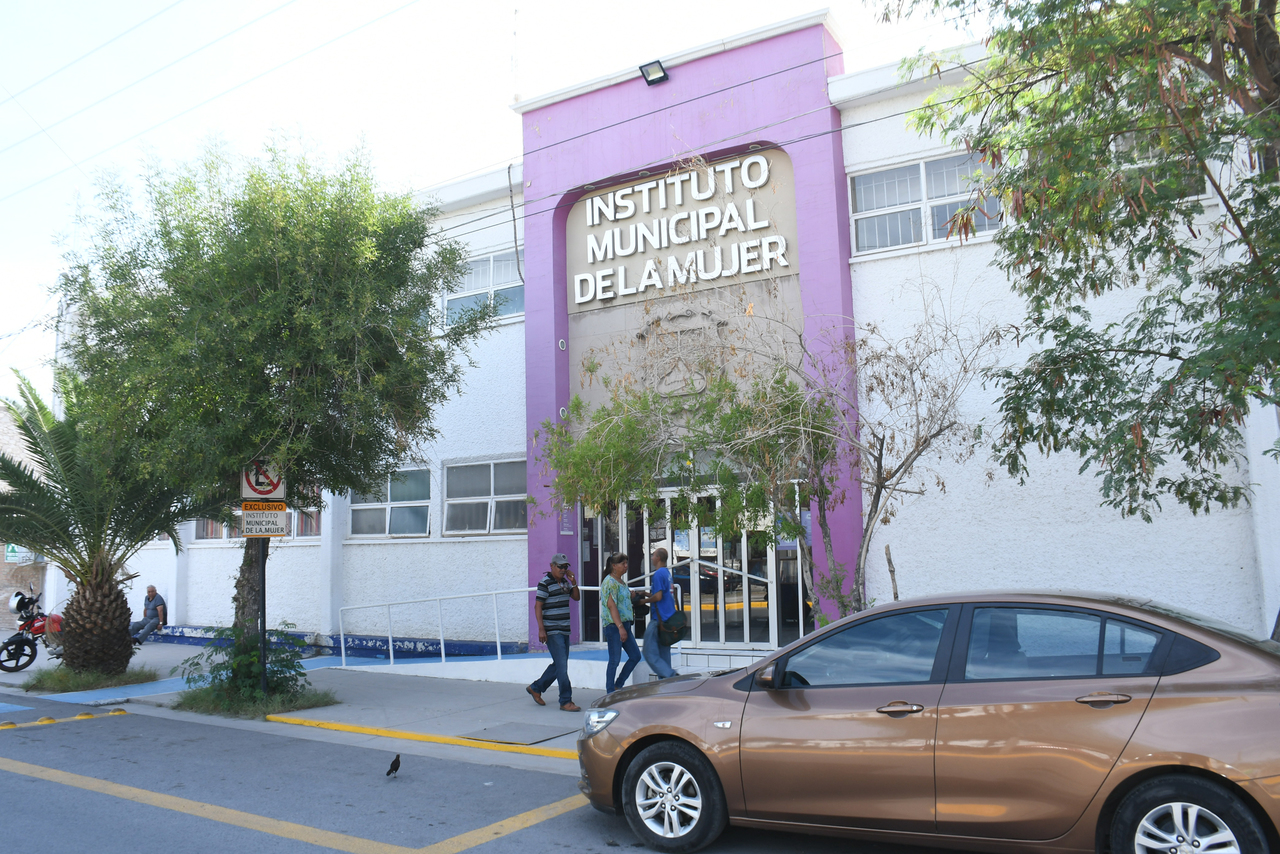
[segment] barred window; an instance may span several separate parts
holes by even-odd
[[[454,323],[464,311],[488,305],[491,300],[497,308],[498,318],[524,314],[524,285],[520,275],[523,264],[523,249],[476,257],[471,260],[469,271],[463,279],[459,294],[446,298],[446,323]]]
[[[853,177],[854,229],[855,252],[867,252],[906,245],[942,242],[953,236],[953,217],[963,208],[969,208],[977,198],[980,203],[973,217],[973,233],[980,234],[990,232],[999,227],[1001,211],[998,200],[991,197],[976,197],[976,190],[982,175],[990,176],[990,168],[979,161],[978,154],[959,154],[944,158],[929,160]]]

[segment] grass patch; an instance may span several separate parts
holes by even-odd
[[[62,665],[51,667],[44,667],[33,671],[28,679],[21,684],[24,691],[38,691],[56,693],[64,693],[84,691],[157,681],[161,676],[155,668],[146,666],[131,667],[121,674],[109,675],[92,672],[75,672]]]
[[[336,704],[339,700],[331,690],[320,690],[307,686],[298,692],[271,695],[264,700],[260,699],[249,700],[229,695],[223,686],[212,685],[183,691],[173,705],[174,709],[246,719],[262,719],[267,715],[278,714]]]

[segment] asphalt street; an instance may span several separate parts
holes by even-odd
[[[571,774],[494,764],[502,755],[457,747],[449,757],[404,753],[393,739],[375,745],[343,743],[340,732],[329,739],[309,728],[230,722],[128,704],[129,714],[110,714],[107,707],[80,706],[12,692],[0,693],[0,719],[17,725],[0,729],[0,798],[7,806],[7,827],[0,839],[0,852],[40,849],[74,852],[126,852],[174,849],[186,853],[347,851],[356,854],[390,854],[423,849],[434,854],[474,850],[495,854],[561,851],[608,852],[640,846],[623,819],[604,815],[584,805]],[[932,854],[935,849],[856,843],[840,840],[729,828],[710,851],[732,854],[783,850],[819,854]],[[391,759],[402,751],[402,766],[397,777],[385,776]],[[44,716],[57,722],[36,724]]]

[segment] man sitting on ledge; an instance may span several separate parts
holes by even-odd
[[[131,623],[129,631],[135,645],[140,645],[150,633],[160,626],[167,625],[165,600],[158,594],[154,585],[148,585],[147,590],[147,595],[144,601],[144,618]]]

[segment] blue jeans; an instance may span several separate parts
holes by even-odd
[[[655,607],[648,621],[644,638],[643,656],[650,669],[661,678],[665,679],[676,674],[671,664],[671,646],[661,644],[659,640],[659,619]]]
[[[606,671],[606,691],[610,693],[623,686],[630,675],[641,659],[641,653],[636,641],[632,621],[627,621],[622,624],[627,632],[627,641],[622,641],[618,626],[611,623],[604,627],[603,634],[608,646],[608,663]],[[615,683],[615,673],[620,661],[623,648],[627,651],[628,659]]]
[[[559,705],[563,706],[572,702],[572,688],[568,672],[569,634],[547,633],[547,646],[553,660],[539,679],[532,683],[531,688],[540,694],[546,692],[554,680],[559,683]]]
[[[129,629],[130,635],[137,638],[142,641],[159,626],[159,619],[157,618],[146,619],[132,622]]]

